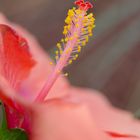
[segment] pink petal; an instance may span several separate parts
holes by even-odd
[[[140,140],[140,138],[136,137],[111,137],[111,140]]]
[[[33,68],[32,73],[26,80],[24,80],[19,91],[22,95],[26,97],[26,95],[28,99],[34,99],[36,95],[41,89],[44,83],[47,79],[48,75],[49,75],[53,68],[54,67],[50,65],[50,61],[52,61],[48,56],[44,50],[41,47],[33,36],[21,27],[10,22],[1,14],[0,15],[0,23],[7,24],[11,26],[20,34],[27,39],[27,41],[30,47],[30,51],[33,57],[37,62],[36,66]],[[59,97],[65,95],[65,92],[62,92],[63,88],[65,88],[69,85],[67,81],[64,77],[59,77],[52,89],[51,90],[49,95],[48,98],[57,97]],[[47,40],[47,37],[46,38]]]
[[[31,140],[109,140],[109,139],[106,134],[99,129],[96,122],[92,117],[87,108],[84,104],[79,103],[75,103],[64,99],[55,99],[47,102],[43,105],[39,106],[36,107],[32,115],[33,125],[33,131],[31,136]]]
[[[72,96],[67,98],[71,98],[71,100],[76,100],[74,101],[85,103],[89,108],[91,112],[93,117],[96,121],[102,130],[106,131],[115,132],[115,133],[128,135],[140,137],[140,121],[135,119],[134,118],[132,114],[126,111],[121,110],[114,107],[110,104],[109,103],[106,98],[99,93],[99,92],[87,89],[77,88],[70,88],[70,89],[68,94]]]

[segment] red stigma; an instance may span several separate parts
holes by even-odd
[[[79,6],[85,1],[82,0],[79,0],[75,1],[75,4]]]
[[[86,3],[84,0],[78,0],[74,2],[76,3],[75,4],[78,6],[80,6],[78,7],[82,10],[88,11],[87,10],[94,7],[93,6],[90,2],[87,1]]]
[[[90,2],[89,2],[85,2],[85,3],[89,9],[94,7],[93,6]]]

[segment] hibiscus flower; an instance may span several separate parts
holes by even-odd
[[[76,40],[79,35],[79,28],[81,29],[80,21],[76,24],[72,22],[72,31],[68,29],[71,22],[71,18],[77,9],[74,8],[69,11],[68,17],[66,20],[67,26],[65,26],[63,34],[66,36],[61,42],[57,44],[58,49],[56,52],[56,67],[52,62],[52,61],[39,45],[35,38],[21,27],[7,21],[3,15],[0,15],[0,97],[5,106],[8,128],[20,128],[25,130],[28,134],[30,140],[140,140],[140,124],[139,120],[134,119],[131,113],[112,107],[105,97],[96,91],[88,89],[75,87],[70,84],[61,72],[64,66],[73,62],[76,58],[81,49],[81,45],[73,45],[80,39]],[[79,15],[81,11],[86,11],[92,7],[90,3],[80,0],[75,2],[79,6],[80,10],[76,11]],[[79,43],[85,45],[88,39],[87,33],[86,36],[80,35],[85,40]],[[92,15],[86,15],[90,17],[93,23]],[[80,16],[80,20],[83,16],[85,17],[85,13]],[[92,31],[88,30],[88,35],[90,35]],[[85,25],[82,31],[85,33]],[[74,34],[74,38],[68,35]],[[72,50],[75,55],[71,55]],[[77,46],[74,48],[71,46]],[[87,25],[86,19],[85,24]]]

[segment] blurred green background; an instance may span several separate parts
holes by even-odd
[[[69,78],[72,84],[84,87],[88,87],[96,89],[100,91],[107,96],[110,101],[116,106],[133,111],[134,112],[140,108],[140,0],[96,0],[96,4],[93,0],[89,0],[94,4],[94,8],[92,12],[94,12],[96,19],[96,28],[94,31],[94,36],[90,40],[87,46],[82,52],[78,60],[65,69],[69,74]],[[61,39],[64,22],[67,12],[67,10],[73,6],[73,0],[23,0],[25,1],[17,0],[0,0],[0,12],[4,13],[10,20],[15,22],[21,25],[27,29],[35,35],[42,46],[49,52],[54,48],[56,43]]]

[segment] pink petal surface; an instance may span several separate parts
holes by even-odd
[[[32,73],[26,80],[25,79],[21,85],[20,91],[19,91],[22,95],[26,97],[27,95],[27,99],[34,99],[36,95],[41,89],[44,83],[47,79],[48,75],[49,75],[53,68],[50,64],[51,59],[49,57],[41,47],[33,36],[28,32],[21,27],[10,22],[1,14],[0,15],[0,23],[3,24],[9,25],[14,28],[17,32],[26,38],[30,48],[30,51],[33,57],[37,62],[36,66],[33,69],[31,73]],[[48,98],[57,97],[59,97],[65,95],[65,92],[61,92],[63,88],[64,88],[70,85],[68,84],[67,80],[64,77],[60,77],[56,82],[51,90],[49,95]],[[47,37],[46,38],[47,40]]]
[[[68,91],[70,96],[69,95],[69,99],[74,100],[80,102],[86,103],[90,110],[94,119],[98,122],[98,125],[103,129],[101,130],[115,132],[121,134],[126,134],[140,137],[140,121],[135,119],[134,118],[132,114],[126,111],[121,110],[114,107],[108,102],[106,98],[99,93],[99,92],[87,89],[77,88],[72,88]]]
[[[102,131],[100,129],[90,114],[87,108],[84,104],[79,103],[75,103],[64,99],[55,99],[46,102],[46,105],[38,106],[32,115],[33,125],[33,130],[31,138],[31,140],[109,140],[109,137]]]

